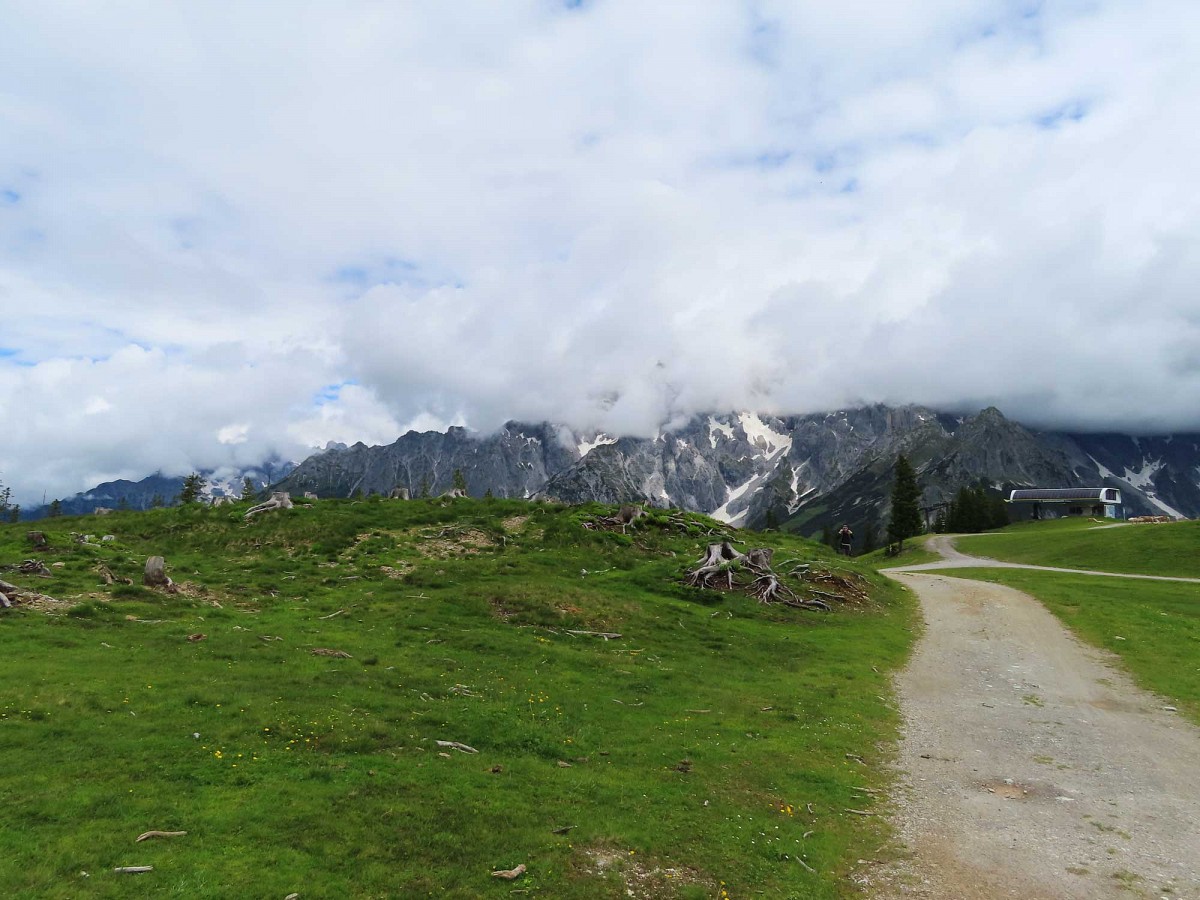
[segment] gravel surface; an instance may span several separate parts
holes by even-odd
[[[1137,688],[1109,654],[1078,642],[1040,603],[1012,588],[897,569],[890,574],[916,590],[927,627],[897,685],[906,725],[899,758],[903,784],[894,821],[909,855],[895,864],[867,869],[862,881],[874,896],[884,898],[1031,898],[1200,898],[1200,730],[1166,708],[1163,700]]]

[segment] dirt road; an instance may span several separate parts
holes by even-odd
[[[917,592],[927,626],[910,664],[897,680],[906,727],[899,760],[905,778],[895,824],[912,858],[868,877],[875,897],[984,898],[1200,898],[1200,730],[1163,706],[1163,700],[1136,688],[1108,654],[1078,642],[1040,603],[1013,589],[926,572],[891,572]]]

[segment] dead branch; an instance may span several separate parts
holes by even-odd
[[[499,878],[506,880],[515,880],[527,871],[525,864],[520,864],[511,870],[498,870],[491,873],[492,877]]]
[[[330,619],[344,613],[345,611],[344,609],[340,609],[326,616],[317,617],[322,620]]]
[[[313,648],[310,652],[314,655],[338,658],[352,658],[351,655],[344,651],[330,648]]]
[[[460,752],[471,754],[477,754],[479,751],[463,743],[455,741],[450,741],[436,740],[437,746],[458,750]]]
[[[185,836],[188,832],[184,831],[166,831],[152,830],[139,835],[134,842],[141,842],[151,838]]]
[[[143,873],[153,871],[154,866],[127,866],[123,867],[117,867],[112,870],[116,873],[132,874]]]
[[[578,636],[594,636],[603,638],[604,640],[617,639],[621,638],[623,634],[592,631],[578,630],[566,630],[567,634]]]

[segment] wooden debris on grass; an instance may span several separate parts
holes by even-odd
[[[6,568],[11,571],[15,571],[27,575],[33,575],[43,577],[51,577],[50,569],[40,560],[30,559],[26,559],[19,563],[7,566]]]
[[[132,874],[143,873],[153,871],[154,866],[124,866],[113,868],[114,873]]]
[[[92,570],[99,575],[102,580],[106,585],[121,584],[132,584],[132,579],[117,576],[110,570],[108,566],[102,563],[98,563]]]
[[[528,870],[525,864],[520,864],[514,868],[509,870],[496,870],[491,873],[492,877],[508,880],[514,880],[518,878]]]
[[[187,835],[187,831],[170,831],[152,830],[143,833],[136,838],[135,842],[141,842],[152,838],[175,837]]]
[[[194,633],[188,635],[187,638],[188,641],[194,643],[206,640],[207,635],[203,633]]]
[[[606,641],[612,639],[618,639],[622,637],[622,634],[618,633],[601,632],[581,630],[573,630],[567,629],[565,633],[575,636],[589,636],[600,637]]]
[[[329,648],[312,648],[310,652],[314,655],[337,658],[343,658],[347,659],[353,657],[348,653],[341,650]]]
[[[460,752],[471,754],[476,754],[480,751],[463,743],[455,741],[450,741],[436,740],[437,746],[457,750]]]
[[[4,598],[0,602],[0,608],[11,608],[17,605],[32,608],[46,610],[56,606],[61,602],[54,598],[35,591],[28,590],[0,579],[0,597]]]

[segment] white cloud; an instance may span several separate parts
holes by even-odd
[[[1042,425],[1197,429],[1200,133],[1192,125],[1200,80],[1200,8],[1183,0],[970,0],[651,4],[598,0],[573,11],[550,0],[445,5],[164,3],[104,4],[7,3],[0,12],[0,414],[12,426],[0,453],[0,476],[27,499],[85,488],[98,473],[191,470],[339,440],[392,441],[402,427],[552,418],[584,427],[645,432],[682,411],[743,406],[800,411],[859,401],[906,400],[964,408],[988,402]]]

